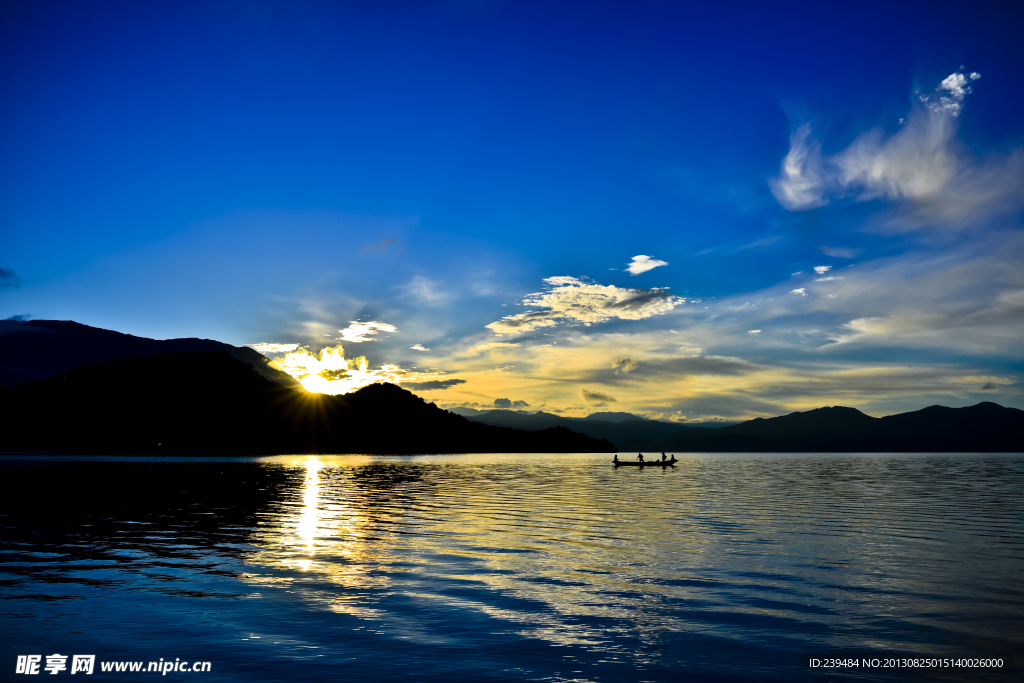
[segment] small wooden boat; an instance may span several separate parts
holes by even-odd
[[[674,466],[678,461],[673,454],[670,459],[664,460],[648,460],[644,461],[632,460],[613,460],[613,463],[616,467],[621,466],[636,466],[640,467],[649,466]]]

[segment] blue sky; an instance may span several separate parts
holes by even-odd
[[[566,415],[613,409],[682,421],[776,414],[828,404],[854,405],[873,414],[989,400],[1021,407],[1023,293],[1021,216],[1024,188],[1024,53],[1017,34],[1023,14],[1016,5],[860,4],[855,8],[802,4],[415,2],[41,2],[6,2],[0,9],[0,316],[65,319],[150,337],[208,337],[236,344],[293,344],[301,357],[274,356],[297,373],[346,372],[353,383],[387,376],[444,405],[484,408],[503,398]],[[627,269],[637,255],[665,264],[632,275]],[[341,344],[346,359],[308,355]],[[352,321],[385,325],[353,334]]]

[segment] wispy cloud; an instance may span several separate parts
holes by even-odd
[[[0,287],[17,287],[20,283],[20,279],[13,269],[0,266]]]
[[[285,353],[297,350],[300,345],[296,343],[256,343],[244,345],[255,350],[264,355]]]
[[[449,302],[453,297],[452,293],[445,288],[442,282],[422,276],[416,276],[408,283],[403,288],[406,294],[421,304],[436,306]]]
[[[833,267],[830,265],[824,265],[820,266],[814,266],[813,270],[818,274],[822,275],[829,271]]]
[[[901,211],[888,222],[891,228],[910,228],[932,225],[962,227],[1000,212],[1019,207],[1024,201],[1024,153],[1017,149],[1006,156],[979,160],[966,155],[957,139],[957,117],[962,110],[964,98],[972,90],[966,83],[981,76],[955,73],[943,80],[934,94],[920,97],[925,106],[915,109],[897,132],[888,137],[879,129],[863,133],[842,152],[825,157],[808,124],[803,124],[792,134],[790,150],[781,164],[780,175],[769,182],[772,192],[784,207],[791,210],[805,210],[823,206],[833,199],[851,196],[860,201],[882,199],[895,203]]]
[[[404,382],[402,386],[407,389],[415,391],[434,390],[444,390],[456,385],[465,384],[467,380],[455,379],[436,380],[420,382]]]
[[[862,253],[861,250],[857,249],[842,247],[835,247],[821,246],[820,251],[827,256],[838,258],[851,259],[855,258]]]
[[[378,341],[375,337],[379,331],[392,332],[398,332],[396,327],[389,324],[373,321],[366,322],[350,321],[350,325],[346,328],[337,331],[342,335],[339,339],[345,341],[358,343],[372,341]]]
[[[614,318],[626,320],[638,320],[665,313],[684,303],[685,299],[672,295],[663,288],[644,289],[622,288],[589,283],[569,276],[557,276],[544,279],[547,290],[528,295],[521,304],[547,310],[533,310],[520,314],[505,317],[486,326],[497,334],[514,334],[555,325],[563,321],[582,324],[587,326]]]
[[[422,352],[428,352],[431,350],[428,348],[424,348],[421,344],[417,343],[409,347],[410,349]]]
[[[382,251],[387,249],[397,241],[394,239],[389,239],[385,238],[379,243],[367,245],[360,250],[360,254],[364,254],[371,251]]]
[[[615,398],[606,393],[598,391],[593,391],[586,389],[580,389],[580,397],[587,403],[593,403],[600,404],[613,402],[617,402]]]
[[[625,270],[635,276],[661,266],[665,266],[670,265],[665,261],[659,260],[647,255],[635,255]]]

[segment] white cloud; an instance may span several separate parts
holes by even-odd
[[[366,322],[350,321],[350,325],[346,328],[338,331],[342,335],[339,339],[350,342],[361,343],[359,342],[378,341],[373,337],[380,331],[393,332],[397,332],[397,328],[391,325],[374,321]]]
[[[416,276],[407,284],[404,287],[405,292],[410,296],[422,304],[435,305],[440,305],[454,298],[451,293],[443,288],[442,283],[430,279],[422,276]]]
[[[813,269],[817,274],[822,275],[831,269],[833,267],[830,265],[825,265],[821,266],[815,266]]]
[[[409,347],[410,349],[419,351],[424,352],[428,352],[431,350],[428,348],[424,348],[421,344],[417,343]]]
[[[684,303],[685,299],[670,294],[663,288],[644,289],[622,288],[588,283],[569,276],[555,276],[543,280],[548,287],[545,291],[528,295],[523,301],[523,305],[547,310],[531,310],[521,314],[505,317],[486,326],[497,334],[510,334],[526,332],[541,327],[552,326],[563,320],[588,325],[613,319],[638,320],[669,312],[675,307]]]
[[[475,348],[478,350],[484,351],[493,349],[498,348],[513,348],[521,346],[517,343],[499,342],[493,342],[477,345]]]
[[[377,382],[405,383],[414,386],[418,385],[422,388],[429,388],[430,384],[450,384],[463,381],[451,379],[445,372],[418,372],[406,370],[396,364],[383,364],[376,368],[371,368],[366,357],[346,358],[342,345],[322,349],[318,354],[303,348],[287,353],[285,357],[272,361],[272,365],[295,378],[310,392],[336,395],[348,393]]]
[[[860,254],[862,250],[842,247],[835,247],[821,246],[820,251],[825,255],[837,258],[852,259]]]
[[[755,335],[755,336],[761,333],[763,331],[759,329],[755,329],[753,330],[749,330],[747,334],[750,335]]]
[[[647,255],[635,255],[625,270],[635,276],[661,266],[665,266],[669,265],[667,262],[659,260]]]
[[[972,88],[968,85],[969,79],[961,73],[955,73],[950,75],[941,82],[937,89],[938,101],[935,101],[935,96],[920,96],[920,100],[930,109],[948,113],[955,117],[959,116],[963,106],[962,102],[967,94],[971,94]],[[979,79],[981,75],[975,72],[970,75],[970,81]],[[940,91],[945,91],[949,95],[944,95]]]
[[[791,136],[791,148],[781,165],[780,175],[770,180],[771,191],[784,207],[791,210],[805,210],[825,205],[833,198],[852,196],[860,201],[882,199],[898,203],[903,215],[891,223],[893,227],[909,228],[927,224],[965,225],[995,213],[1019,207],[1024,193],[1024,153],[1017,149],[1003,158],[993,157],[983,161],[972,159],[964,153],[956,136],[956,119],[969,92],[968,77],[956,72],[943,80],[933,95],[920,97],[926,107],[913,110],[905,126],[887,138],[879,128],[862,134],[842,152],[826,157],[822,155],[820,144],[813,139],[809,124],[801,125]]]
[[[245,346],[252,348],[262,354],[274,354],[291,352],[299,348],[300,344],[282,343],[258,343],[254,344],[246,344]]]
[[[827,180],[822,158],[821,145],[811,137],[812,132],[810,124],[802,124],[791,134],[790,149],[781,165],[780,176],[769,180],[770,187],[777,200],[786,208],[792,210],[803,210],[822,206],[828,203],[826,196]]]
[[[803,296],[807,296],[806,288],[798,288],[790,291],[790,293],[799,295]]]

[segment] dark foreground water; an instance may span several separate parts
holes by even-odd
[[[800,653],[828,651],[929,656],[1018,653],[1024,628],[1024,455],[711,455],[685,455],[675,468],[612,468],[606,455],[483,455],[396,457],[336,456],[214,460],[0,458],[0,627],[2,680],[37,680],[15,672],[18,655],[42,654],[39,677],[71,676],[71,655],[96,654],[95,677],[106,680],[287,681],[494,681],[889,680],[892,676],[859,668],[847,673],[809,673],[798,665]],[[210,661],[210,672],[101,672],[100,662]],[[1012,674],[945,669],[923,676],[939,680],[1020,680],[1023,660]],[[67,669],[51,675],[42,670],[51,654],[68,655]],[[921,674],[897,674],[895,679],[918,680]]]

